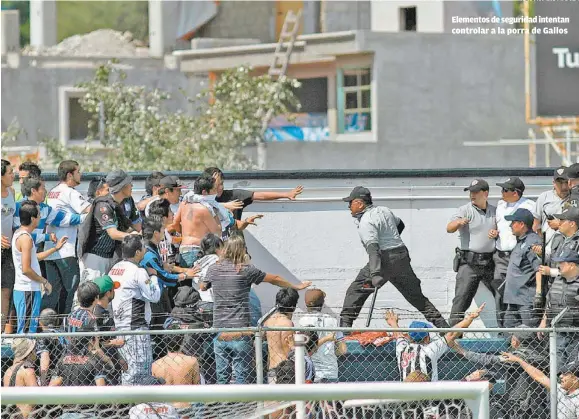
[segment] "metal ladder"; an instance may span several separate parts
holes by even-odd
[[[291,10],[287,12],[284,21],[271,65],[267,73],[277,81],[276,91],[278,94],[281,87],[280,79],[281,81],[286,74],[290,59],[300,26],[302,13],[302,9],[299,9],[297,13]],[[269,108],[262,119],[262,128],[259,136],[257,140],[257,162],[259,170],[265,170],[267,158],[266,142],[264,137],[269,123],[273,116],[273,109]]]

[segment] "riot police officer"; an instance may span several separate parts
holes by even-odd
[[[495,248],[495,241],[488,233],[495,228],[496,207],[488,203],[489,185],[484,179],[474,179],[463,191],[469,191],[470,202],[458,208],[447,226],[447,233],[459,232],[459,240],[460,244],[457,248],[453,266],[457,273],[454,298],[449,322],[453,326],[463,318],[465,312],[469,307],[477,291],[480,281],[495,295],[499,291],[493,288],[493,278],[494,268],[493,255]]]

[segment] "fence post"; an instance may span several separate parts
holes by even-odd
[[[566,307],[553,319],[551,326],[552,328],[550,332],[549,347],[550,369],[550,403],[551,419],[557,419],[557,415],[558,411],[557,406],[557,395],[558,373],[557,344],[557,336],[555,326],[570,308]]]
[[[305,370],[305,345],[307,341],[307,337],[299,332],[294,333],[295,351],[295,380],[296,384],[304,384],[306,371]],[[297,401],[296,404],[296,419],[306,419],[306,401]]]
[[[263,384],[264,380],[263,359],[263,353],[262,334],[261,327],[259,327],[255,334],[254,344],[255,348],[255,352],[256,374],[257,384]]]

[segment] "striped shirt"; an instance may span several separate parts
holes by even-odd
[[[432,339],[430,343],[423,345],[422,344],[410,343],[406,338],[398,338],[396,342],[396,352],[397,360],[402,381],[404,381],[409,374],[414,371],[420,371],[430,377],[432,381],[438,381],[438,372],[437,363],[439,358],[449,349],[445,339],[441,338]]]
[[[45,234],[45,228],[49,225],[56,227],[67,227],[76,226],[82,223],[86,217],[86,214],[76,214],[71,212],[67,212],[59,209],[55,209],[43,202],[38,205],[39,207],[40,219],[37,227],[31,234],[33,240],[36,245],[38,245],[46,241],[50,241],[50,234]],[[19,213],[23,201],[22,201],[16,203],[16,208],[13,223],[14,229],[18,229],[21,225]]]

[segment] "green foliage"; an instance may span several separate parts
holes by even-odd
[[[68,37],[78,34],[88,33],[98,29],[111,29],[123,32],[128,31],[132,32],[135,39],[146,40],[148,36],[148,1],[57,1],[57,20],[58,24],[57,37],[59,42]]]
[[[1,142],[3,147],[10,146],[14,145],[20,136],[26,136],[25,130],[21,128],[17,120],[15,118],[8,126],[6,131],[1,133]],[[4,157],[6,153],[4,148],[2,148],[2,157]]]
[[[65,148],[56,140],[45,141],[48,154],[55,163],[64,159],[73,158],[81,163],[84,169],[107,171],[117,167],[127,170],[200,170],[208,166],[215,166],[234,170],[247,169],[253,166],[243,151],[243,147],[254,142],[261,133],[262,119],[267,109],[272,108],[274,115],[289,113],[290,107],[300,107],[292,89],[299,85],[298,81],[284,78],[279,89],[275,81],[268,76],[252,77],[246,67],[229,70],[222,75],[212,88],[201,93],[194,102],[198,105],[198,116],[191,116],[181,111],[174,113],[164,112],[163,105],[171,96],[166,92],[141,86],[133,86],[124,84],[125,74],[109,63],[98,68],[92,81],[77,85],[88,91],[80,101],[82,107],[91,115],[88,127],[89,133],[85,147]],[[110,151],[99,162],[94,156],[94,150],[89,147],[90,141],[98,141]]]

